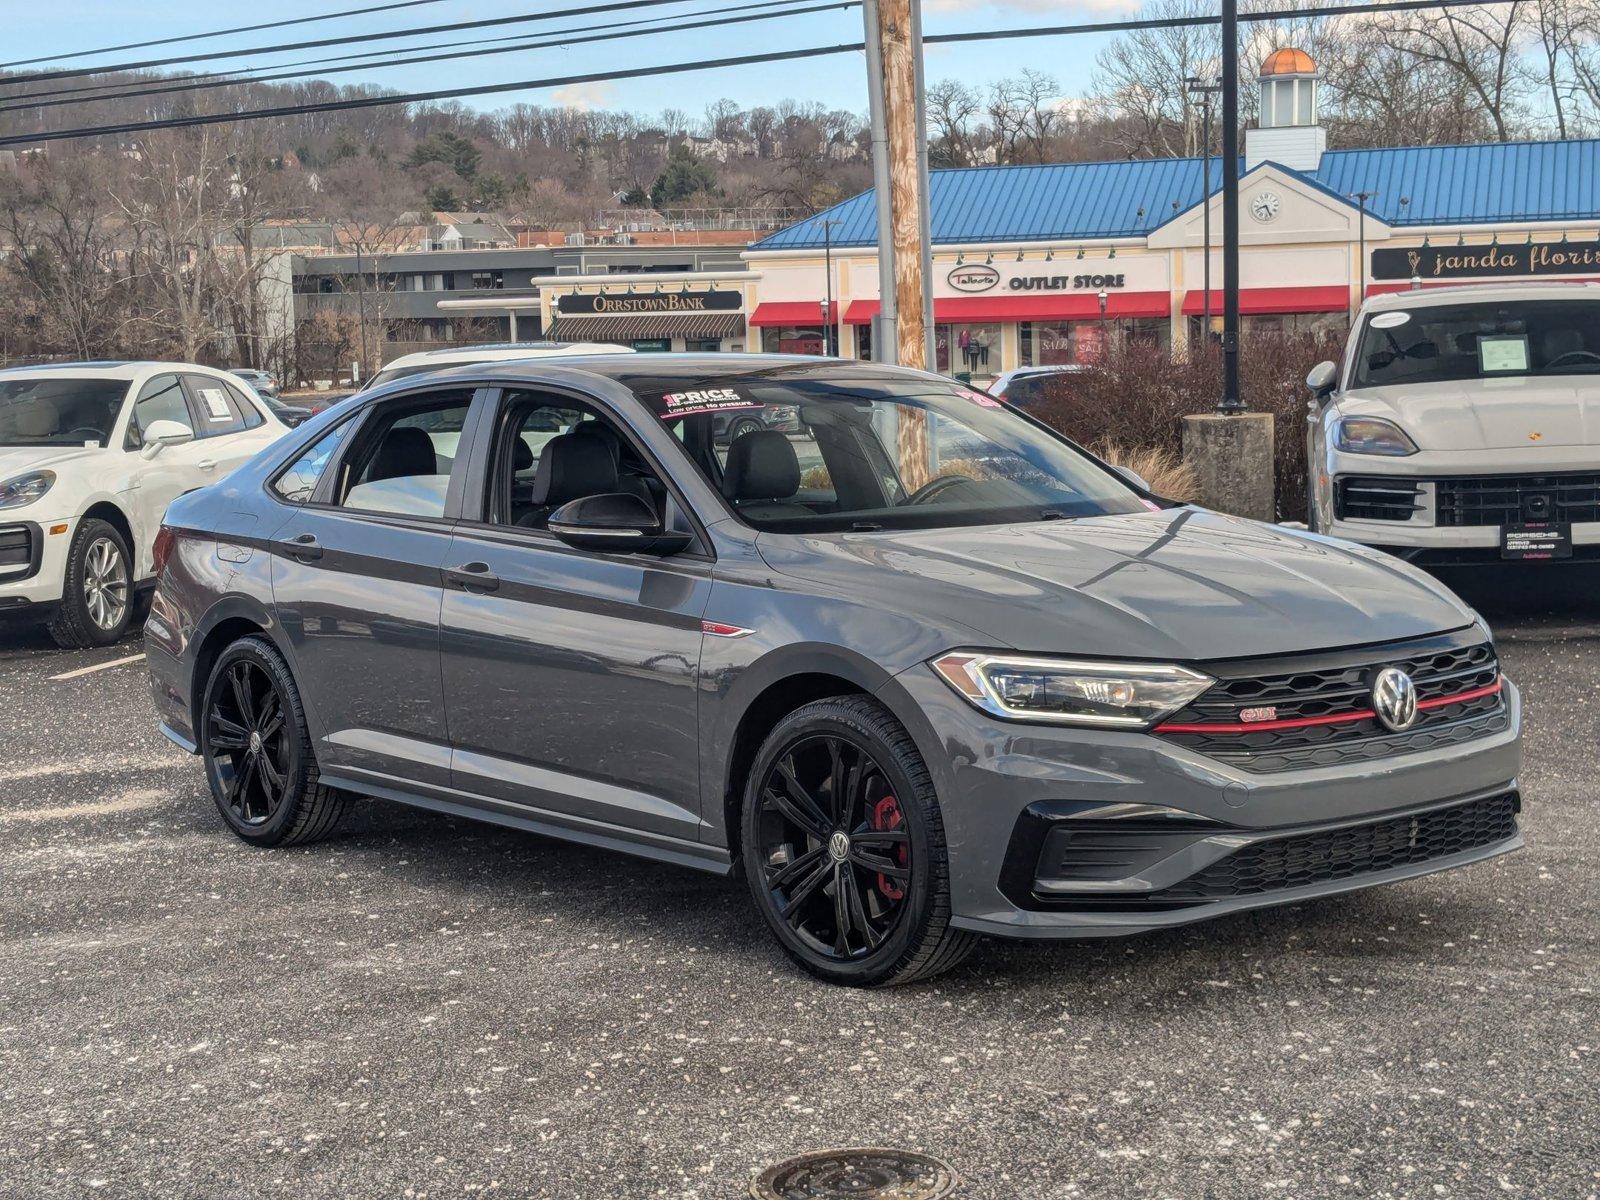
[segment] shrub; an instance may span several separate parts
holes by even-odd
[[[1161,452],[1169,463],[1182,458],[1182,416],[1212,411],[1221,395],[1221,353],[1215,343],[1193,350],[1187,359],[1174,359],[1165,348],[1137,342],[1119,345],[1114,341],[1103,359],[1088,371],[1052,377],[1031,413],[1082,444],[1121,454]],[[1240,357],[1242,398],[1252,411],[1273,413],[1276,439],[1275,492],[1278,518],[1303,520],[1306,509],[1305,419],[1307,394],[1303,382],[1308,369],[1322,359],[1339,357],[1343,333],[1291,335],[1259,335],[1243,340]],[[1124,457],[1119,461],[1151,479],[1162,473],[1152,462],[1149,474]],[[1192,495],[1194,483],[1191,473],[1186,487]],[[1157,486],[1156,492],[1180,497]]]

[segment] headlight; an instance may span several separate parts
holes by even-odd
[[[955,652],[934,660],[930,665],[952,688],[979,709],[1001,718],[1101,727],[1146,728],[1188,704],[1212,685],[1212,678],[1180,666],[1018,657]]]
[[[56,477],[52,471],[38,470],[0,482],[0,509],[18,508],[32,503],[43,497],[54,484]]]
[[[1352,453],[1389,456],[1407,456],[1417,452],[1418,448],[1405,432],[1392,422],[1383,419],[1363,417],[1346,417],[1338,421],[1335,442],[1339,450]]]

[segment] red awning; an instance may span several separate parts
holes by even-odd
[[[1101,316],[1097,294],[1082,292],[1038,295],[1001,294],[997,295],[935,298],[934,318],[937,323],[1073,320],[1095,320]],[[1165,317],[1170,315],[1170,298],[1167,292],[1109,292],[1105,314],[1106,318]],[[854,301],[846,309],[845,321],[849,324],[868,324],[879,311],[879,301]]]
[[[1494,282],[1529,283],[1542,285],[1557,284],[1583,284],[1600,282],[1600,276],[1567,276],[1563,277],[1518,277],[1501,281],[1478,279],[1427,281],[1421,285],[1424,290],[1453,287],[1481,286]],[[1392,294],[1413,290],[1410,282],[1396,282],[1368,283],[1367,296]]]
[[[1240,312],[1244,315],[1257,315],[1338,312],[1346,311],[1350,306],[1350,291],[1342,285],[1311,287],[1244,288],[1240,290]],[[1205,310],[1205,294],[1203,290],[1192,290],[1185,293],[1182,311],[1185,316],[1203,315]],[[1214,288],[1211,293],[1211,312],[1219,317],[1223,310],[1223,292]]]
[[[822,324],[822,305],[820,301],[807,301],[766,302],[758,304],[748,320],[749,325],[759,327],[782,326],[818,326]],[[830,309],[830,323],[837,319],[838,306],[836,301]]]

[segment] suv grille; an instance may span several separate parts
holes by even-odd
[[[1600,522],[1600,473],[1592,472],[1519,476],[1473,476],[1438,479],[1436,525],[1446,527],[1470,527],[1493,526],[1529,521]]]
[[[1515,835],[1520,800],[1514,792],[1440,809],[1372,823],[1254,843],[1214,863],[1177,884],[1149,897],[1152,901],[1184,902],[1244,896],[1346,879],[1428,861],[1503,841]]]
[[[1270,773],[1364,761],[1467,741],[1505,730],[1509,721],[1493,646],[1470,632],[1338,654],[1217,664],[1204,668],[1219,680],[1210,690],[1155,729],[1176,743],[1253,772]],[[1395,665],[1410,675],[1417,689],[1419,713],[1414,725],[1397,734],[1381,724],[1372,711],[1371,680],[1378,669]]]
[[[1423,506],[1420,500],[1422,489],[1420,482],[1408,479],[1375,477],[1342,477],[1336,481],[1336,514],[1341,519],[1359,519],[1409,521]]]

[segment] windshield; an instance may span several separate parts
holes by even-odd
[[[129,384],[123,380],[67,378],[0,378],[0,445],[20,446],[27,445],[78,446],[86,444],[107,445]]]
[[[680,375],[629,375],[620,378],[680,438],[691,458],[744,521],[758,529],[794,532],[862,531],[1010,523],[1141,511],[1147,504],[1110,471],[982,393],[950,383],[911,377],[857,373],[835,375],[809,367],[720,374],[695,382]]]
[[[1351,387],[1366,387],[1511,377],[1600,374],[1600,300],[1530,300],[1431,306],[1375,313],[1365,320]]]

